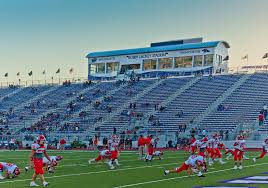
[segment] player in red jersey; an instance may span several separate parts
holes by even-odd
[[[40,186],[35,183],[37,176],[39,176],[42,182],[44,187],[47,186],[48,186],[49,183],[45,181],[44,175],[43,164],[43,153],[46,158],[47,158],[49,162],[52,162],[46,151],[47,147],[46,143],[46,139],[44,135],[40,135],[39,137],[38,135],[37,142],[33,144],[32,145],[32,150],[29,157],[30,159],[30,167],[34,168],[34,173],[32,177],[32,181],[30,184],[30,186]]]
[[[146,162],[150,161],[151,163],[153,156],[154,150],[153,146],[154,144],[154,140],[152,135],[151,134],[148,140],[150,140],[149,144],[148,142],[146,143],[147,147],[147,154],[145,160]]]
[[[238,134],[237,139],[234,144],[234,149],[235,147],[234,154],[234,168],[235,170],[239,168],[241,170],[243,169],[242,163],[243,159],[244,152],[245,146],[245,141],[243,136],[239,135]],[[239,164],[239,167],[238,166]]]
[[[139,139],[138,137],[138,143],[139,155],[139,159],[142,160],[143,158],[144,153],[145,141],[143,135],[140,135]]]
[[[170,173],[181,173],[183,171],[187,171],[188,175],[192,174],[191,173],[191,168],[193,172],[198,173],[199,178],[200,177],[204,177],[201,171],[206,171],[206,164],[203,157],[201,156],[196,155],[192,155],[178,168],[176,168],[172,170],[166,170],[164,171],[164,175],[166,175]]]
[[[260,155],[258,157],[254,158],[253,159],[253,160],[255,163],[257,159],[261,159],[262,158],[267,154],[268,148],[268,139],[264,139],[266,140],[262,143],[262,151]]]
[[[194,143],[196,142],[196,140],[194,136],[193,136],[190,141],[190,151],[188,152],[193,153],[195,153],[196,149],[196,147]]]

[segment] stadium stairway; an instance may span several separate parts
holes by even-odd
[[[249,79],[251,75],[247,74],[245,75],[243,75],[238,81],[234,83],[234,85],[226,90],[221,96],[217,98],[217,100],[212,103],[207,109],[200,114],[198,118],[195,119],[195,124],[198,125],[199,125],[200,122],[211,113],[214,111],[216,111],[218,106],[228,98],[226,97],[228,97],[243,84]]]
[[[9,88],[1,89],[1,93],[0,104],[3,100],[4,99],[10,97],[17,94],[18,93],[25,88],[23,87],[19,87],[21,88],[11,89]]]
[[[71,123],[69,122],[74,123],[79,122],[79,116],[80,112],[85,111],[85,112],[90,111],[94,111],[94,103],[90,103],[86,105],[79,110],[72,114],[70,118],[67,120],[61,122],[61,125],[64,125],[66,123]],[[127,83],[123,84],[121,84],[121,85],[117,87],[115,86],[112,88],[111,88],[109,92],[105,93],[105,95],[101,95],[101,96],[95,99],[94,100],[94,101],[98,101],[102,103],[104,101],[104,97],[107,96],[112,96],[122,89],[127,86]],[[115,82],[114,83],[115,85]]]
[[[162,80],[157,80],[149,86],[144,88],[143,89],[143,90],[129,100],[125,100],[125,102],[121,105],[112,113],[107,116],[100,122],[95,123],[93,126],[89,127],[89,131],[88,129],[87,132],[94,132],[94,129],[97,127],[104,125],[104,126],[108,124],[111,125],[111,121],[113,121],[113,119],[116,115],[120,115],[123,111],[128,109],[130,101],[131,103],[135,103],[140,100],[146,95],[149,95],[152,90],[160,85],[160,84],[164,82],[164,79],[160,79]],[[114,127],[119,128],[119,132],[122,127],[120,124]]]
[[[202,78],[203,77],[196,77],[192,79],[182,87],[175,92],[169,96],[158,105],[160,106],[167,106],[174,100],[184,92],[186,91]],[[147,112],[147,117],[149,117],[151,115],[155,116],[156,115],[158,111],[154,110],[150,110],[152,111]],[[144,128],[139,131],[146,131],[147,128],[149,130],[148,124],[147,127]],[[148,122],[148,119],[145,120]]]
[[[177,132],[180,125],[186,124],[187,126],[196,120],[194,119],[200,116],[209,106],[229,88],[233,86],[233,84],[239,80],[241,76],[226,76],[220,75],[222,76],[213,76],[213,78],[207,77],[208,76],[203,77],[195,83],[185,91],[179,95],[168,104],[166,109],[162,112],[157,112],[156,115],[160,122],[160,126],[156,126],[150,123],[146,128],[151,131],[166,131]],[[183,115],[180,117],[176,115],[181,109],[183,111]]]
[[[39,115],[34,121],[33,120],[31,124],[37,123],[37,121],[39,121],[41,117],[46,115],[50,113],[57,113],[55,112],[59,113],[64,112],[62,111],[66,110],[66,106],[71,102],[75,102],[75,100],[78,96],[82,94],[86,94],[89,90],[93,90],[98,87],[98,83],[97,83],[92,86],[87,87],[83,89],[82,89],[76,93],[74,93],[76,94],[70,97],[66,97],[63,101],[62,99],[58,105],[58,107],[44,112],[40,114]]]
[[[210,114],[205,117],[201,122],[200,120],[199,126],[207,129],[211,131],[227,130],[231,130],[240,125],[247,125],[254,124],[258,116],[259,112],[262,108],[264,104],[268,104],[268,74],[256,74],[250,75],[248,79],[229,95],[225,100],[220,103],[228,108],[226,110],[220,111],[214,108]],[[259,129],[259,133],[260,132],[266,129]]]
[[[182,78],[175,78],[163,79],[161,83],[158,83],[158,85],[148,90],[148,92],[132,101],[136,102],[137,106],[134,110],[136,114],[142,114],[144,120],[141,126],[144,126],[145,121],[147,121],[148,117],[155,111],[154,104],[158,104],[159,108],[162,104],[163,107],[166,103],[162,101],[168,101],[179,93],[182,92],[199,79],[200,78],[187,77]],[[134,129],[132,128],[138,124],[133,123],[133,118],[130,122],[128,118],[122,117],[121,113],[128,110],[128,102],[124,107],[115,114],[112,118],[105,122],[100,125],[100,130],[108,134],[112,132],[114,127],[119,131]],[[145,105],[146,102],[149,105]],[[137,125],[140,126],[140,124]]]

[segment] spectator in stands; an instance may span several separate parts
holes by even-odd
[[[180,123],[179,128],[179,132],[182,132],[182,125]]]
[[[259,124],[259,126],[263,126],[264,120],[264,115],[262,110],[258,116]]]
[[[109,105],[108,107],[107,105],[107,109],[108,113],[111,113],[112,111],[112,106]]]
[[[165,110],[167,108],[163,106],[160,106],[159,111],[161,112]]]
[[[108,142],[108,138],[106,137],[104,137],[103,140],[103,146],[107,146]]]
[[[175,115],[178,116],[180,119],[183,115],[183,111],[181,110]]]
[[[195,127],[194,129],[193,127],[190,131],[191,137],[195,137],[196,133]]]
[[[117,131],[116,127],[113,127],[113,134],[116,134],[117,132]]]
[[[219,133],[221,138],[223,139],[224,137],[224,133],[222,129],[219,131]]]
[[[172,140],[169,140],[168,143],[168,148],[173,148],[173,145]]]
[[[224,110],[224,105],[220,104],[219,104],[217,108],[218,111],[224,111],[225,109]]]
[[[182,132],[185,132],[186,130],[187,125],[185,124],[183,124],[182,127]]]
[[[229,138],[229,130],[226,130],[225,135],[225,140],[228,140]]]
[[[155,107],[155,111],[159,110],[158,109],[158,105],[160,104],[155,104],[154,109]]]
[[[207,136],[207,132],[206,129],[203,129],[202,132],[202,136]]]
[[[63,138],[62,138],[59,143],[59,149],[61,150],[65,150],[65,148],[66,140]]]
[[[264,104],[263,109],[264,118],[267,119],[268,109],[266,104]]]

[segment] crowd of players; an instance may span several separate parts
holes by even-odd
[[[233,144],[233,148],[226,148],[220,138],[220,135],[216,133],[210,137],[206,136],[197,140],[193,137],[188,148],[190,155],[186,161],[179,167],[168,170],[164,170],[164,175],[167,175],[171,173],[180,173],[185,170],[189,175],[193,173],[200,177],[204,177],[203,173],[208,171],[206,170],[216,162],[221,164],[225,164],[221,150],[225,151],[224,155],[227,155],[227,159],[233,158],[235,171],[236,169],[243,169],[242,161],[249,158],[244,155],[246,143],[244,135],[238,135]],[[46,138],[42,135],[40,135],[32,146],[31,152],[29,156],[30,165],[24,168],[27,173],[31,169],[35,169],[29,186],[39,186],[35,181],[38,176],[39,176],[44,187],[48,186],[49,183],[45,181],[44,172],[53,173],[59,161],[63,160],[63,156],[48,156],[46,151],[47,149]],[[110,169],[114,169],[120,165],[118,160],[120,152],[119,149],[120,137],[114,134],[109,140],[107,145],[100,148],[98,148],[98,155],[96,158],[88,160],[89,164],[99,162],[106,162]],[[138,140],[139,154],[139,160],[143,160],[147,162],[152,162],[153,159],[163,160],[164,151],[155,151],[155,140],[151,134],[149,137],[142,137]],[[21,171],[16,164],[5,162],[0,162],[0,180],[7,178],[14,178],[20,175]],[[262,151],[260,155],[252,160],[255,162],[262,158],[267,154],[268,148],[268,138],[262,143]]]

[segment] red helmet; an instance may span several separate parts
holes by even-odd
[[[206,137],[205,137],[200,141],[204,142],[208,142],[208,138]]]
[[[38,142],[42,141],[46,141],[46,139],[44,135],[39,135],[37,139]]]
[[[52,166],[57,166],[58,162],[57,164],[57,161],[53,161],[52,164]]]
[[[20,174],[20,170],[17,166],[17,169],[16,167],[13,174],[16,176],[18,176]]]
[[[245,138],[241,135],[237,135],[237,140],[243,140]]]
[[[204,162],[205,161],[198,160],[196,161],[198,166],[202,166]]]
[[[213,133],[213,138],[217,138],[218,136],[218,134],[216,132],[214,135]]]
[[[58,161],[62,160],[63,158],[63,156],[57,156],[56,159]]]
[[[39,135],[37,139],[37,143],[41,145],[45,144],[46,139],[44,135]],[[42,143],[41,144],[41,142],[42,142]]]

